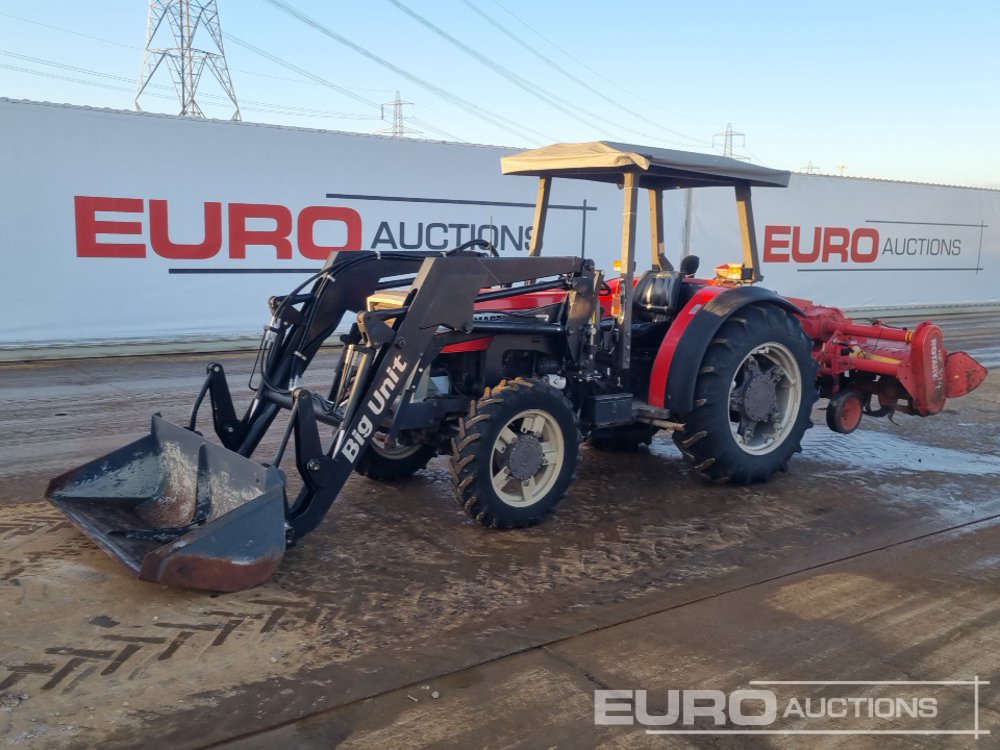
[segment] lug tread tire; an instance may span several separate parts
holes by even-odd
[[[417,451],[401,458],[392,458],[379,453],[370,443],[364,453],[358,460],[354,468],[357,473],[371,480],[385,482],[399,481],[408,478],[418,471],[424,469],[431,458],[435,456],[437,452],[433,445],[421,445]]]
[[[487,388],[480,399],[472,403],[466,416],[459,420],[458,435],[453,439],[450,463],[454,493],[459,504],[473,520],[487,527],[501,529],[522,528],[537,524],[554,511],[575,478],[579,457],[580,438],[572,405],[561,391],[542,381],[522,378],[503,381],[493,388]],[[553,487],[542,500],[525,507],[515,507],[506,504],[495,494],[490,476],[492,456],[497,431],[518,413],[529,409],[544,410],[554,417],[562,429],[565,450],[564,463]]]
[[[695,408],[683,418],[684,428],[673,433],[673,441],[699,474],[716,483],[748,484],[766,481],[779,471],[787,471],[788,462],[793,454],[801,451],[801,439],[811,426],[811,409],[817,397],[815,385],[817,365],[811,354],[812,344],[793,315],[772,305],[754,305],[746,308],[723,324],[706,352],[695,387]],[[794,427],[782,444],[769,453],[754,455],[743,451],[732,437],[728,413],[729,390],[735,370],[750,351],[770,341],[785,344],[798,362],[802,384],[802,398]]]

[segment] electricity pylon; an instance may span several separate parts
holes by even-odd
[[[395,99],[388,102],[384,102],[381,106],[381,120],[386,120],[385,113],[386,107],[392,106],[392,124],[391,128],[384,128],[376,131],[376,134],[390,135],[394,137],[401,137],[408,134],[417,134],[421,132],[404,126],[404,118],[403,109],[404,105],[414,106],[411,102],[402,101],[400,98],[400,92],[396,90]]]
[[[733,146],[735,137],[741,140],[740,146],[745,149],[745,134],[740,132],[735,132],[731,123],[727,123],[726,130],[722,133],[713,134],[713,148],[715,148],[716,139],[723,138],[723,155],[727,157],[745,161],[749,161],[748,157],[734,154]]]
[[[210,70],[234,106],[232,120],[241,120],[239,107],[227,66],[216,0],[149,0],[145,55],[135,100],[135,110],[142,111],[139,100],[159,68],[165,63],[181,105],[179,114],[183,116],[205,117],[196,100],[196,92],[206,66]],[[194,42],[200,31],[202,41],[212,44],[210,49],[196,48]],[[172,37],[173,46],[157,46],[157,39],[167,40],[167,28]]]

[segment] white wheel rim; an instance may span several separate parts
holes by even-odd
[[[550,491],[555,484],[563,465],[565,448],[562,431],[554,417],[545,411],[530,409],[521,412],[511,419],[500,429],[491,451],[490,473],[493,490],[501,501],[512,507],[528,507],[538,502]],[[520,440],[536,440],[541,452],[540,466],[529,477],[520,478],[513,473],[509,465],[509,452],[515,449]]]
[[[768,454],[781,446],[794,428],[801,402],[803,387],[796,358],[787,346],[773,341],[757,347],[745,356],[737,368],[729,390],[729,413],[732,436],[737,446],[746,453],[757,455]],[[758,388],[769,395],[769,384],[774,387],[773,412],[765,416],[761,414],[763,407],[758,403],[748,407],[746,394],[748,381],[755,381]]]

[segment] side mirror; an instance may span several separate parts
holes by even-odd
[[[680,268],[680,273],[685,276],[693,276],[698,271],[700,264],[700,258],[695,255],[688,255],[681,259]]]

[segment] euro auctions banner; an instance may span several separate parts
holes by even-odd
[[[765,286],[790,295],[853,309],[906,307],[931,309],[1000,303],[1000,191],[809,175],[793,175],[788,189],[757,189],[753,195],[759,249]],[[732,200],[727,190],[693,192],[693,223],[691,253],[705,248],[711,256],[737,232],[734,218],[723,225],[714,221],[725,214]]]
[[[500,176],[499,158],[512,150],[0,100],[0,135],[7,156],[0,180],[0,244],[4,265],[0,286],[8,313],[0,319],[0,345],[6,349],[49,343],[246,335],[259,332],[268,317],[267,298],[287,292],[317,270],[332,249],[447,249],[474,238],[491,240],[505,256],[528,252],[536,184],[532,178]],[[974,304],[1000,301],[1000,192],[798,176],[788,190],[756,190],[754,197],[766,285],[786,293],[848,307]],[[588,255],[610,274],[620,249],[621,195],[614,186],[556,180],[543,253]],[[669,194],[666,213],[669,253],[676,261],[687,236],[691,251],[703,257],[703,269],[740,257],[732,190],[692,191],[689,215],[685,193]],[[640,271],[649,265],[645,204],[640,202],[638,255]]]
[[[268,319],[267,298],[290,291],[319,268],[331,250],[446,249],[476,238],[492,240],[503,254],[526,254],[530,242],[535,180],[500,176],[499,159],[512,149],[449,144],[0,100],[0,141],[6,145],[5,169],[0,176],[0,243],[5,267],[0,282],[8,314],[0,318],[0,345],[258,334]],[[617,228],[608,236],[602,224],[608,199],[618,207],[605,225],[613,228],[620,216],[620,200],[615,187],[574,183],[554,189],[545,250],[579,256],[585,244],[618,248]]]

